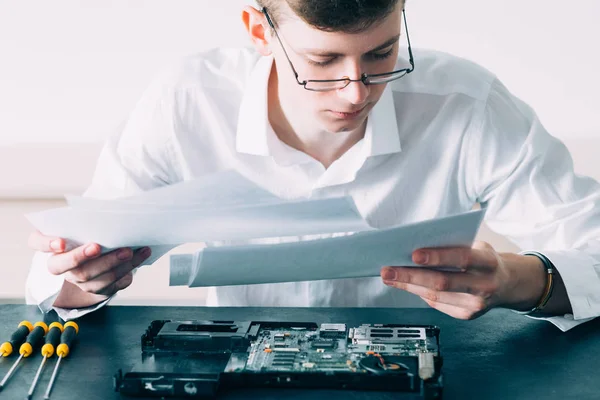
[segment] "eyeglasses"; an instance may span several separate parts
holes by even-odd
[[[406,21],[405,11],[403,9],[403,16],[408,44],[408,48],[410,68],[401,69],[385,73],[373,74],[369,74],[363,73],[359,79],[351,79],[347,76],[340,79],[324,80],[306,80],[300,81],[299,76],[290,59],[287,52],[270,16],[264,7],[262,11],[266,18],[268,23],[273,30],[281,46],[295,76],[297,83],[302,86],[307,90],[320,92],[338,90],[345,88],[352,82],[361,82],[365,85],[371,85],[384,84],[401,78],[414,71],[414,61]]]

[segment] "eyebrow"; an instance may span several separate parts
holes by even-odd
[[[297,50],[299,51],[316,56],[327,56],[331,57],[338,56],[342,56],[345,54],[335,52],[327,51],[319,49],[302,48]],[[367,53],[372,53],[386,48],[394,44],[399,41],[400,35],[398,34],[388,40],[382,44],[368,51]]]

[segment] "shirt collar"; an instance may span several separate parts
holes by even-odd
[[[397,153],[401,151],[400,139],[397,122],[395,105],[391,86],[388,84],[379,100],[369,114],[364,137],[365,141],[367,157],[388,154]]]
[[[273,61],[272,56],[264,56],[259,59],[251,73],[240,105],[236,136],[236,150],[241,153],[262,156],[273,156],[279,164],[292,165],[313,160],[309,156],[286,145],[278,139],[268,120],[268,83]],[[368,117],[363,143],[365,147],[362,153],[367,157],[400,152],[401,150],[394,100],[390,85],[388,85],[384,91],[379,101],[371,111]]]

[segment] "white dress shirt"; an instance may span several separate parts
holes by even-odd
[[[271,128],[267,115],[267,84],[273,60],[248,49],[217,49],[186,58],[157,76],[129,116],[123,128],[109,138],[103,150],[87,196],[106,198],[119,197],[228,169],[236,169],[282,197],[310,196],[317,198],[351,194],[361,214],[374,227],[381,228],[470,211],[477,202],[487,208],[486,221],[490,228],[505,236],[525,250],[541,251],[555,266],[563,279],[574,313],[547,319],[563,330],[600,315],[600,186],[592,179],[574,175],[571,156],[561,142],[548,134],[531,108],[512,95],[493,74],[468,61],[440,52],[414,51],[416,71],[389,84],[368,117],[365,136],[327,169],[315,159],[282,143]],[[384,285],[379,277],[209,288],[208,304],[227,306],[292,306],[405,307],[424,306],[423,300],[409,293]],[[48,311],[62,284],[62,276],[52,276],[46,269],[47,254],[35,255],[27,285],[29,301]],[[65,318],[75,318],[99,306],[81,310],[56,310]],[[210,245],[231,245],[235,242],[206,243]]]

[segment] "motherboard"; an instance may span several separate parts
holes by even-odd
[[[439,328],[432,326],[418,326],[391,324],[363,324],[352,326],[342,323],[284,322],[262,321],[163,321],[152,321],[142,339],[142,362],[124,376],[120,370],[115,377],[115,388],[124,395],[208,397],[215,395],[221,387],[287,387],[355,389],[400,391],[423,394],[423,398],[441,399],[441,370],[442,360],[439,347]]]
[[[376,374],[393,373],[411,373],[411,368],[405,364],[419,363],[419,374],[422,379],[430,379],[434,374],[433,359],[438,355],[435,337],[427,337],[425,328],[399,327],[376,325],[372,326],[366,325],[348,329],[345,324],[321,324],[320,329],[313,329],[306,327],[296,327],[260,330],[256,340],[251,343],[249,352],[246,360],[232,360],[225,371],[289,371],[306,372],[315,371],[344,372],[348,371],[355,372],[362,370]]]

